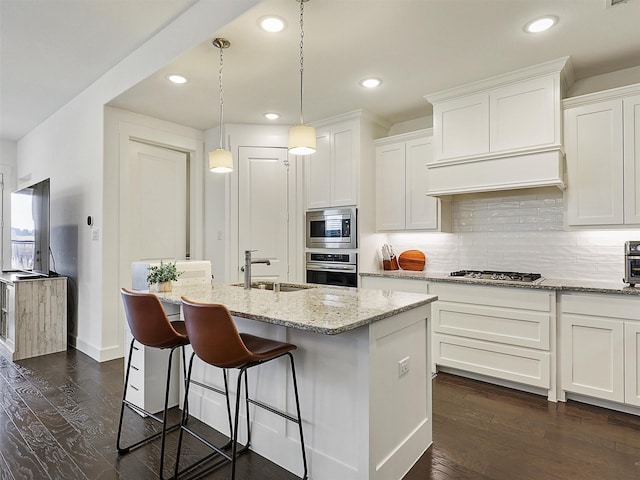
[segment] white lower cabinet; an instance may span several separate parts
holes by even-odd
[[[562,293],[561,298],[560,333],[561,357],[560,361],[561,387],[563,391],[585,395],[600,399],[640,406],[640,381],[638,375],[638,363],[640,359],[640,299],[634,296],[624,297],[609,295],[570,293]]]
[[[555,291],[549,290],[467,285],[456,285],[448,283],[430,283],[429,292],[438,296],[438,301],[432,304],[433,328],[433,360],[436,366],[447,367],[496,378],[504,381],[517,383],[546,390],[549,398],[555,400],[555,342],[551,333],[555,328]]]
[[[625,339],[625,402],[635,406],[640,406],[640,322],[625,322],[625,327],[624,331]]]
[[[131,366],[126,399],[135,405],[151,413],[157,413],[162,411],[164,406],[166,379],[170,350],[146,347],[135,341],[131,357]],[[173,356],[171,375],[171,383],[169,395],[169,408],[178,405],[180,400],[180,371],[182,363],[182,356],[181,349],[175,349]],[[128,325],[125,329],[125,376],[132,337]],[[180,314],[179,308],[169,304],[163,303],[163,307],[167,310],[167,314],[171,320],[175,320]]]

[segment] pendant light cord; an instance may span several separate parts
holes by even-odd
[[[303,28],[304,6],[304,2],[307,0],[298,0],[300,3],[300,125],[304,125],[303,116],[303,82],[304,60],[303,50],[304,44],[304,32]]]
[[[219,118],[219,129],[220,133],[219,138],[219,147],[222,151],[223,147],[223,107],[224,103],[223,94],[223,81],[222,77],[223,69],[223,53],[224,47],[222,46],[219,48],[220,52],[220,56],[219,79],[219,107],[220,111]]]

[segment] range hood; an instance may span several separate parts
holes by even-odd
[[[437,196],[552,186],[564,189],[564,153],[562,143],[562,119],[561,100],[572,79],[569,56],[556,60],[470,84],[425,96],[434,106],[434,161],[426,165],[429,175],[427,195]]]

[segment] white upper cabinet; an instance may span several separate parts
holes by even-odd
[[[316,130],[316,152],[304,158],[305,168],[305,183],[306,189],[307,209],[320,208],[331,205],[331,180],[332,176],[331,167],[331,131],[328,127]]]
[[[595,225],[627,225],[640,224],[640,85],[572,98],[565,100],[565,143],[567,159],[567,223],[572,226]]]
[[[561,144],[560,115],[560,97],[556,97],[557,90],[556,85],[557,81],[555,75],[549,75],[544,77],[531,79],[496,89],[490,92],[489,97],[490,151],[495,152],[556,145]]]
[[[357,204],[358,194],[357,185],[359,149],[357,147],[358,132],[359,130],[358,125],[352,121],[337,125],[331,128],[331,139],[332,145],[331,154],[331,189],[330,206],[344,206]]]
[[[306,204],[307,209],[315,209],[332,207],[357,205],[360,194],[359,187],[361,183],[361,172],[360,165],[362,161],[364,141],[371,142],[372,138],[363,138],[371,134],[369,116],[360,111],[339,116],[316,124],[317,146],[316,153],[304,157]]]
[[[624,125],[624,208],[625,223],[632,224],[640,224],[640,93],[623,99]]]
[[[401,141],[376,147],[376,229],[380,231],[405,230],[405,183],[406,175],[405,152],[405,143]]]
[[[466,96],[434,104],[434,130],[438,132],[435,141],[435,159],[439,160],[469,156],[477,154],[489,153],[489,96],[483,93],[475,95]]]
[[[568,223],[573,225],[623,224],[623,158],[622,101],[614,100],[568,109],[565,118],[565,144],[567,159],[568,186],[566,191]]]
[[[376,230],[382,231],[423,230],[439,231],[448,228],[448,202],[443,205],[439,199],[427,195],[429,173],[427,167],[433,157],[433,150],[431,129],[399,135],[376,140]]]
[[[566,87],[565,66],[569,60],[567,56],[558,60],[426,96],[427,100],[433,104],[434,120],[434,161],[428,167],[430,171],[429,195],[443,195],[546,186],[564,187],[563,178],[561,98]]]

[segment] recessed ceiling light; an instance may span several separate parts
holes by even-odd
[[[360,85],[366,88],[374,88],[379,86],[382,82],[380,79],[376,78],[368,78],[360,81]]]
[[[265,118],[266,118],[270,120],[276,120],[280,118],[280,115],[276,113],[270,112],[264,114]]]
[[[187,78],[181,75],[173,74],[167,75],[167,79],[173,83],[178,84],[183,84],[188,82]]]
[[[277,33],[282,31],[286,26],[285,20],[279,17],[275,16],[267,16],[259,19],[259,24],[262,29],[268,32],[273,33]]]
[[[547,16],[541,17],[533,20],[527,23],[524,28],[526,32],[531,33],[539,33],[547,30],[554,26],[558,22],[558,17],[549,15]]]

